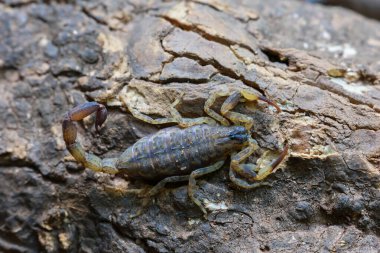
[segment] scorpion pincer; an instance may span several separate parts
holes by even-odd
[[[251,137],[250,130],[253,124],[252,118],[231,110],[240,102],[261,100],[275,107],[277,112],[281,111],[277,104],[262,96],[258,96],[250,91],[242,89],[242,90],[221,91],[213,93],[205,103],[204,110],[211,117],[203,117],[194,119],[182,118],[176,110],[173,118],[154,119],[142,114],[130,106],[124,101],[131,113],[137,118],[152,124],[177,123],[180,127],[165,128],[152,135],[147,136],[141,139],[122,153],[120,157],[103,159],[95,155],[86,152],[80,143],[76,141],[77,131],[74,121],[78,121],[96,112],[95,126],[97,131],[105,121],[107,117],[107,111],[104,105],[94,102],[87,102],[72,109],[66,114],[62,124],[63,136],[68,150],[75,159],[85,167],[95,171],[113,174],[125,174],[130,178],[138,178],[159,181],[153,188],[143,194],[143,197],[150,197],[158,193],[168,183],[173,182],[188,181],[188,194],[190,198],[202,211],[206,215],[207,213],[200,200],[195,197],[196,179],[221,168],[227,158],[231,157],[229,172],[229,178],[236,185],[245,189],[251,189],[267,183],[256,182],[264,179],[273,172],[286,156],[288,151],[287,144],[277,157],[269,160],[265,152],[256,164],[242,163],[259,148],[257,142]],[[211,107],[218,97],[227,97],[221,107],[221,115],[216,113]],[[217,120],[221,124],[216,124]],[[231,126],[231,122],[235,124]]]

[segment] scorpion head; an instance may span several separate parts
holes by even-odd
[[[240,126],[234,126],[232,127],[228,127],[224,128],[224,130],[220,132],[219,136],[216,142],[218,146],[224,145],[229,146],[234,145],[241,146],[248,141],[249,137],[249,132],[244,127]]]
[[[240,144],[241,144],[245,143],[248,139],[249,138],[249,134],[247,130],[242,126],[234,126],[236,127],[232,127],[231,131],[227,134],[229,134],[228,137],[231,141],[235,141]]]

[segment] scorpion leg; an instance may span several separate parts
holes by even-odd
[[[183,118],[176,108],[184,94],[185,93],[181,93],[179,97],[171,104],[170,111],[175,120],[177,121],[179,126],[183,128],[190,127],[196,125],[204,124],[213,125],[217,125],[217,122],[212,118],[208,117],[188,118]]]
[[[97,132],[102,124],[103,124],[107,117],[107,112],[106,108],[102,105],[95,102],[88,102],[74,108],[67,113],[64,118],[62,125],[63,137],[67,148],[71,154],[77,161],[81,163],[86,167],[91,169],[95,171],[106,172],[104,173],[114,174],[118,172],[115,165],[117,160],[116,158],[105,159],[103,160],[97,156],[89,153],[86,153],[83,147],[80,143],[76,141],[77,133],[77,129],[73,121],[78,121],[83,119],[91,114],[96,112],[96,116],[95,125]]]
[[[242,100],[242,96],[241,92],[237,91],[235,91],[225,100],[221,107],[221,114],[237,125],[244,125],[244,127],[248,130],[252,129],[253,124],[253,120],[252,118],[237,112],[233,112],[229,110],[231,110]]]
[[[160,118],[154,119],[151,117],[147,115],[143,114],[136,109],[131,106],[127,104],[127,107],[128,109],[134,117],[150,124],[162,124],[173,123],[177,123],[177,120],[174,118]]]
[[[189,175],[177,176],[168,177],[162,180],[158,183],[150,190],[146,193],[140,193],[139,196],[145,198],[149,198],[159,193],[165,187],[167,183],[181,182],[185,181],[189,181],[188,190],[188,194],[191,200],[201,209],[204,214],[207,214],[207,212],[198,199],[194,195],[196,187],[196,181],[195,179],[202,176],[213,172],[221,168],[225,161],[220,161],[215,164],[208,167],[198,169],[194,171]],[[140,210],[137,212],[136,216],[141,214],[149,202],[145,200]]]
[[[250,183],[244,180],[237,177],[236,176],[234,170],[230,168],[229,172],[229,176],[231,181],[232,182],[236,185],[244,189],[253,189],[258,187],[267,186],[271,186],[271,184],[267,182],[262,182]]]
[[[227,91],[217,91],[213,93],[212,93],[206,101],[204,106],[204,110],[209,116],[218,121],[224,126],[228,126],[230,125],[229,121],[213,110],[211,108],[215,102],[217,98],[222,97],[228,96],[231,93]]]
[[[267,157],[269,152],[266,152],[258,161],[257,165],[253,164],[239,164],[242,162],[251,154],[257,149],[257,145],[253,139],[250,142],[250,146],[240,152],[232,157],[229,175],[232,182],[240,187],[247,189],[251,189],[263,185],[269,185],[266,183],[249,183],[244,180],[240,179],[235,176],[235,173],[244,178],[250,181],[259,181],[264,179],[274,171],[276,167],[280,164],[287,154],[288,150],[288,145],[284,149],[276,159],[270,161]]]
[[[265,102],[275,107],[278,112],[282,111],[277,104],[263,96],[256,95],[256,94],[250,91],[242,89],[237,91],[232,90],[228,91],[219,91],[212,93],[205,103],[204,109],[207,114],[211,117],[215,119],[225,126],[229,126],[230,125],[226,117],[232,122],[236,124],[243,125],[249,130],[253,126],[253,121],[251,118],[239,113],[230,111],[240,102],[249,101],[251,102],[260,100]],[[211,108],[214,103],[218,97],[228,97],[222,105],[221,109],[221,113],[223,116],[220,115],[213,110]]]
[[[177,120],[173,118],[160,118],[154,119],[151,117],[142,113],[130,105],[130,103],[128,103],[127,98],[124,96],[120,96],[120,98],[124,104],[128,109],[130,112],[134,117],[150,124],[162,124],[173,123],[177,123]]]
[[[159,193],[165,187],[167,183],[181,182],[190,180],[189,179],[189,175],[186,175],[182,176],[176,176],[168,177],[162,180],[147,192],[143,190],[137,190],[136,188],[135,192],[139,197],[144,198],[142,202],[142,204],[138,211],[134,214],[129,216],[131,217],[129,218],[133,218],[138,216],[142,214],[150,202],[150,198]],[[121,190],[124,191],[126,190]],[[129,193],[131,192],[126,192]]]
[[[213,172],[221,168],[224,163],[224,161],[220,161],[208,167],[198,169],[194,171],[190,174],[189,181],[188,190],[188,194],[191,200],[201,209],[205,216],[207,213],[206,209],[202,206],[202,205],[200,201],[194,195],[196,188],[196,181],[195,179],[202,176]]]
[[[181,127],[189,127],[194,125],[205,124],[216,125],[216,121],[211,118],[207,117],[200,117],[195,119],[185,118],[182,117],[176,108],[176,107],[180,101],[180,100],[183,95],[183,93],[181,93],[180,97],[175,100],[171,105],[169,109],[172,116],[173,117],[164,118],[160,118],[154,119],[151,117],[142,113],[136,109],[131,106],[128,102],[125,97],[122,96],[120,97],[128,109],[134,117],[150,124],[158,124],[177,123]]]
[[[187,181],[189,180],[189,175],[185,175],[183,176],[176,176],[168,177],[164,179],[159,182],[152,188],[147,192],[142,190],[139,193],[137,189],[136,192],[137,193],[139,197],[144,198],[144,199],[141,206],[138,211],[134,215],[130,215],[130,219],[138,216],[142,214],[147,206],[150,202],[150,198],[157,194],[162,190],[164,189],[167,183],[171,183]]]
[[[186,175],[182,176],[174,176],[168,177],[164,179],[159,182],[151,189],[147,193],[139,195],[142,197],[151,197],[159,193],[166,185],[168,183],[181,182],[190,180],[189,179],[189,175]]]
[[[243,101],[247,101],[251,102],[260,100],[265,102],[275,107],[277,112],[281,112],[281,110],[276,103],[270,100],[263,96],[259,96],[254,93],[247,90],[236,91],[232,92],[228,98],[224,102],[221,107],[221,114],[227,118],[235,124],[240,125],[244,125],[247,130],[251,129],[253,125],[253,120],[252,118],[240,113],[231,111],[239,102]]]

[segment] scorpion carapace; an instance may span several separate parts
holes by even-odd
[[[279,113],[280,109],[275,103],[264,97],[255,94],[247,90],[214,92],[205,103],[204,111],[211,117],[203,117],[194,119],[184,118],[175,110],[176,100],[171,109],[172,118],[153,119],[131,107],[123,96],[121,99],[135,117],[152,124],[177,123],[180,127],[165,128],[152,135],[144,137],[131,146],[118,158],[101,159],[95,155],[85,152],[80,143],[76,141],[77,130],[73,121],[78,121],[91,114],[96,112],[95,126],[97,130],[106,121],[107,111],[104,105],[94,102],[88,102],[76,107],[67,113],[63,121],[62,127],[64,140],[69,151],[76,160],[92,170],[113,174],[122,173],[131,178],[138,178],[161,181],[143,196],[149,197],[157,194],[168,182],[188,181],[188,193],[193,202],[198,205],[203,212],[207,213],[200,201],[193,195],[197,185],[195,179],[219,169],[230,155],[231,161],[229,172],[230,179],[235,185],[247,189],[251,189],[268,183],[257,183],[272,173],[277,166],[283,161],[289,149],[286,145],[277,158],[270,158],[265,152],[256,164],[242,163],[260,147],[250,134],[250,130],[253,124],[252,118],[231,110],[240,102],[261,100],[275,107]],[[218,97],[227,97],[221,107],[221,115],[212,110],[211,107]],[[231,122],[236,125],[230,126]]]

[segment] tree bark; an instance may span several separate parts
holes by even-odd
[[[342,9],[316,6],[297,1],[237,1],[205,0],[183,1],[52,1],[8,0],[0,4],[0,252],[304,252],[377,252],[380,247],[380,23]],[[236,110],[252,117],[255,121],[253,134],[263,151],[281,149],[283,143],[288,142],[290,149],[287,159],[276,172],[266,179],[273,186],[247,191],[234,188],[228,178],[228,163],[219,171],[199,180],[198,198],[203,199],[210,211],[207,220],[187,196],[186,185],[173,185],[153,199],[143,214],[135,218],[129,217],[141,207],[141,200],[132,195],[119,195],[108,188],[140,188],[149,186],[150,182],[133,181],[84,169],[73,160],[66,149],[62,138],[61,121],[65,112],[84,101],[97,101],[106,104],[111,113],[99,135],[94,132],[92,117],[78,125],[80,141],[87,150],[103,158],[116,157],[140,138],[168,126],[153,126],[133,118],[124,105],[121,96],[143,113],[164,117],[169,115],[168,106],[183,93],[182,99],[177,108],[184,117],[204,116],[203,104],[212,91],[229,88],[254,90],[279,104],[282,109],[280,114],[260,103],[248,108],[240,105]]]

